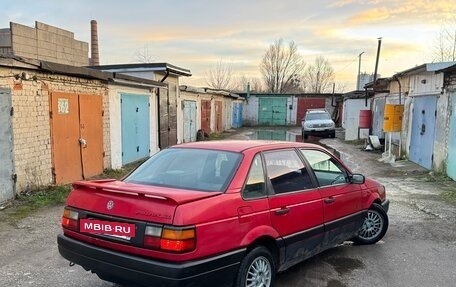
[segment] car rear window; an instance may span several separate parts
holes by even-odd
[[[223,151],[199,149],[177,148],[170,148],[162,151],[153,156],[127,177],[123,180],[127,182],[157,186],[161,186],[184,189],[208,191],[224,191],[228,185],[239,164],[242,155],[238,153]]]

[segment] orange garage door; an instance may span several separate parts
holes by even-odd
[[[56,92],[51,94],[51,121],[52,145],[53,165],[55,180],[56,184],[68,183],[75,180],[84,179],[99,174],[103,171],[103,137],[102,114],[102,97],[99,95],[83,95],[67,93],[60,93]]]

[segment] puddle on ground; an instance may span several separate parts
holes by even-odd
[[[258,130],[253,132],[248,135],[250,140],[273,140],[282,141],[299,142],[303,142],[301,133],[284,130]],[[309,138],[304,141],[307,143],[317,144],[324,147],[332,153],[338,158],[340,158],[340,153],[334,149],[328,146],[320,144],[319,140],[322,138],[310,136]]]
[[[332,279],[328,281],[326,287],[346,287],[348,286],[339,281],[334,279]]]
[[[364,263],[360,260],[351,258],[343,257],[335,257],[331,258],[327,258],[326,262],[332,265],[337,272],[341,275],[348,273],[356,269],[359,269],[364,268]]]

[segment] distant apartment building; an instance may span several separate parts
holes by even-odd
[[[11,22],[9,28],[0,29],[0,55],[15,56],[75,66],[85,66],[89,65],[89,43],[74,39],[74,32],[68,31],[36,21],[35,27],[31,27]]]
[[[358,85],[356,90],[364,90],[364,87],[365,85],[374,81],[374,74],[369,74],[365,72],[364,73],[360,73],[358,76],[358,82],[357,80]],[[379,76],[381,75],[377,74],[377,79],[381,77]]]

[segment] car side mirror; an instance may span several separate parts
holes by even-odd
[[[365,176],[361,174],[353,174],[351,177],[351,182],[354,184],[363,184],[365,181]]]

